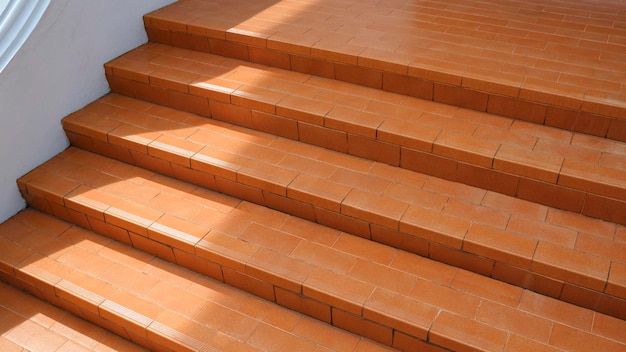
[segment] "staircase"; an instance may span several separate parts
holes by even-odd
[[[150,42],[103,65],[112,92],[62,120],[71,147],[18,180],[18,186],[30,206],[0,226],[0,279],[59,308],[62,313],[110,339],[125,338],[123,350],[188,351],[557,351],[626,351],[626,73],[626,7],[615,2],[543,1],[532,3],[366,1],[282,1],[182,0],[143,17]],[[32,323],[13,298],[0,301],[0,316]],[[24,324],[0,325],[4,341],[33,350],[17,329]],[[1,297],[25,294],[6,285],[0,287]],[[120,339],[100,346],[122,346]]]

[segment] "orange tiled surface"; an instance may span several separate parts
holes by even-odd
[[[196,194],[225,217],[215,229],[196,239],[198,251],[203,247],[235,251],[234,243],[249,247],[250,256],[245,261],[245,274],[223,268],[220,279],[231,284],[240,285],[267,298],[337,326],[403,350],[426,349],[435,351],[472,349],[498,351],[508,348],[586,350],[593,346],[606,352],[626,349],[626,339],[621,333],[626,326],[626,322],[462,270],[326,228],[221,195]],[[321,322],[283,308],[158,258],[32,210],[26,210],[0,226],[2,247],[15,253],[15,261],[7,263],[4,258],[4,277],[88,318],[105,325],[122,335],[154,350],[211,349],[229,351],[238,348],[263,351],[289,350],[382,351],[386,349],[360,337],[329,327]],[[130,239],[136,247],[144,247],[149,239],[130,232]],[[174,250],[175,261],[180,265],[190,264],[183,254]],[[141,182],[156,187],[160,182],[153,178]],[[160,191],[180,188],[171,182]],[[146,250],[159,252],[158,244],[154,243]],[[214,222],[219,216],[202,218]],[[272,244],[282,244],[282,248],[271,248]],[[238,240],[232,231],[240,232]]]
[[[32,210],[25,210],[0,226],[0,240],[3,250],[10,250],[19,259],[11,263],[2,257],[2,277],[71,311],[106,327],[112,331],[154,351],[319,351],[382,352],[390,349],[363,338],[332,327],[293,311],[272,304],[251,294],[228,286],[145,253]],[[20,347],[32,351],[137,351],[141,349],[100,328],[3,284],[0,287],[0,345],[20,351]]]
[[[626,224],[626,147],[624,143],[428,101],[314,76],[271,68],[167,46],[148,44],[105,65],[109,79],[115,91],[247,127],[265,131],[308,143],[457,181],[586,215]],[[91,115],[82,113],[65,120],[66,127],[77,133],[82,133],[78,124],[91,124]],[[117,126],[113,123],[99,122],[101,130]],[[180,157],[188,158],[198,151],[188,144],[188,154]],[[133,132],[118,129],[115,134]],[[95,114],[108,113],[94,109]]]
[[[0,282],[0,349],[4,352],[48,351],[53,352],[69,351],[120,352],[138,352],[146,350],[118,336],[52,305],[19,290]]]
[[[529,288],[551,296],[624,317],[626,286],[617,268],[623,266],[626,244],[617,234],[623,231],[623,226],[519,200],[514,198],[389,166],[266,134],[200,118],[192,114],[177,116],[189,123],[178,123],[168,118],[167,109],[116,95],[110,95],[86,108],[112,112],[121,119],[92,116],[113,131],[135,119],[141,126],[169,124],[170,130],[160,130],[154,141],[177,141],[170,133],[190,135],[188,139],[175,144],[136,143],[128,147],[115,146],[117,157],[124,156],[131,163],[175,177],[200,183],[206,187],[330,226],[341,230]],[[152,224],[158,223],[164,215],[211,228],[215,224],[196,202],[186,194],[195,188],[184,187],[182,196],[173,197],[142,186],[151,175],[133,177],[138,183],[126,181],[124,175],[107,171],[114,162],[105,158],[97,165],[98,156],[72,148],[19,180],[24,197],[36,206],[51,213],[71,218],[88,228],[96,221],[130,229],[133,233],[150,237]],[[112,147],[102,142],[115,132],[89,131],[71,138],[74,144],[96,151]],[[199,238],[186,236],[184,230],[179,239],[191,255]],[[293,244],[280,240],[273,249],[288,252]],[[227,230],[239,235],[245,226],[232,224]],[[248,253],[234,255],[238,266],[246,262]],[[117,239],[129,244],[132,240],[123,235]],[[122,106],[134,106],[142,110],[125,110]],[[585,298],[573,292],[587,292]],[[127,140],[134,140],[136,135],[128,135]],[[191,152],[185,146],[193,144]],[[186,155],[181,163],[179,155]]]
[[[54,308],[0,284],[0,346],[16,350],[102,350],[134,347],[112,333],[152,350],[339,351],[427,350],[548,351],[626,351],[626,97],[626,5],[620,1],[450,2],[441,1],[273,0],[183,0],[143,17],[150,42],[104,65],[113,92],[98,100],[62,120],[72,147],[19,179],[17,184],[30,206],[53,216],[28,208],[0,226],[0,279],[64,309]],[[94,328],[73,315],[99,324]]]
[[[354,0],[278,1],[190,1],[182,1],[146,16],[145,23],[151,40],[294,70],[410,94],[429,99],[621,140],[626,140],[626,63],[626,5],[618,1],[579,2],[574,0],[525,2],[471,1],[452,3],[445,1],[389,1],[365,2]]]

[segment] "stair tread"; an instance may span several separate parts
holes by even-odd
[[[109,351],[138,352],[146,350],[100,327],[88,322],[24,292],[0,282],[0,324],[1,328],[0,347],[3,351],[38,351],[51,350],[94,351]],[[38,336],[34,340],[33,336]]]
[[[228,237],[231,244],[238,241],[257,250],[240,263],[252,277],[265,277],[274,282],[278,304],[289,303],[288,296],[283,303],[278,292],[290,292],[279,284],[284,280],[300,281],[297,293],[320,302],[331,302],[334,325],[350,319],[361,316],[385,328],[394,327],[393,343],[401,343],[399,335],[414,336],[449,349],[472,348],[495,350],[527,344],[544,348],[569,348],[571,339],[584,339],[608,351],[626,347],[626,339],[620,334],[626,322],[460,269],[371,242],[222,195],[187,192],[188,197],[202,197],[208,207],[196,217],[217,224],[203,238],[197,237],[196,256],[201,248],[216,247]],[[96,314],[115,323],[122,322],[131,339],[143,336],[168,346],[177,341],[192,347],[226,341],[243,341],[258,347],[255,335],[277,328],[295,340],[300,330],[299,343],[305,345],[343,342],[352,349],[357,344],[371,344],[352,335],[327,328],[297,313],[271,306],[260,299],[178,266],[34,210],[25,210],[0,227],[3,248],[21,253],[21,259],[9,264],[9,273],[45,292],[53,289],[57,296],[81,307],[83,312]],[[145,180],[141,174],[133,179],[138,184],[160,185],[161,192],[180,192],[181,185],[155,175]],[[310,334],[315,331],[323,331],[325,335],[318,340]],[[84,160],[91,158],[84,152],[76,151]],[[218,319],[208,307],[220,311]],[[103,158],[93,155],[95,163]],[[136,235],[132,244],[139,245]]]
[[[270,351],[290,349],[301,351],[311,351],[321,348],[334,351],[389,350],[379,344],[324,324],[294,311],[271,304],[260,298],[153,256],[31,209],[27,209],[13,217],[0,227],[0,239],[11,248],[17,247],[24,252],[23,260],[14,265],[15,275],[44,292],[53,290],[57,297],[79,307],[86,315],[99,317],[121,326],[130,339],[153,341],[157,349],[229,351],[239,348],[257,351]],[[35,246],[28,240],[33,237],[52,246]],[[57,278],[53,283],[46,282],[46,276]]]
[[[340,229],[444,261],[462,258],[461,251],[476,256],[467,267],[489,276],[495,275],[494,261],[500,269],[511,267],[555,280],[556,290],[549,294],[560,297],[563,282],[625,299],[624,284],[617,268],[624,265],[626,246],[623,236],[625,226],[527,202],[511,197],[339,153],[189,114],[176,117],[184,120],[178,122],[167,118],[171,110],[146,103],[138,110],[130,110],[128,106],[139,102],[133,99],[111,94],[63,120],[67,131],[79,133],[134,151],[140,150],[167,163],[171,175],[184,178],[183,170],[193,170],[203,173],[188,179],[227,193],[230,188],[221,181],[228,181],[252,188],[249,200],[326,224],[333,222],[322,217],[332,214],[342,215],[344,221],[355,219],[368,226],[339,224]],[[49,189],[52,194],[67,193],[77,185],[65,179],[59,190]],[[27,177],[23,181],[32,193],[38,186],[36,177],[31,180]],[[107,125],[106,130],[98,131],[90,126],[93,119]],[[131,124],[140,129],[123,135],[116,133]],[[269,201],[271,194],[282,198],[283,204]],[[439,246],[443,253],[434,253],[429,244]],[[289,208],[293,204],[307,205],[304,210]],[[132,145],[114,141],[112,136],[118,136]],[[170,126],[160,130],[149,126]],[[508,273],[503,279],[510,279],[515,275]]]
[[[344,152],[462,182],[568,210],[626,224],[622,209],[626,211],[626,144],[619,142],[465,109],[327,79],[157,44],[147,44],[105,65],[110,77],[145,82],[159,90],[172,91],[199,99],[192,102],[202,111],[194,111],[217,119],[299,140]],[[591,202],[585,202],[586,196],[615,207],[616,211],[604,212],[590,206]],[[545,196],[546,185],[550,190],[550,196]]]
[[[516,115],[528,115],[523,118],[568,126],[585,123],[583,115],[574,115],[565,122],[551,107],[604,115],[623,120],[626,107],[626,89],[622,83],[624,67],[624,19],[614,15],[620,8],[614,3],[605,2],[594,8],[570,0],[553,13],[548,9],[528,9],[491,2],[470,2],[458,7],[442,1],[413,5],[386,2],[364,4],[357,0],[343,1],[339,4],[331,1],[317,2],[268,1],[251,4],[239,1],[216,1],[180,1],[145,16],[144,21],[150,40],[176,44],[258,62],[271,62],[276,66],[298,70],[306,70],[337,79],[350,79],[378,88],[402,85],[406,81],[398,79],[399,75],[418,78],[419,94],[429,99],[458,102],[460,93],[452,89],[449,97],[444,96],[447,88],[462,88],[472,90],[474,101],[460,101],[483,110],[500,111],[509,97],[518,99]],[[602,120],[595,128],[606,134],[607,122]],[[535,111],[523,102],[537,102],[539,109]],[[623,139],[623,126],[614,131]],[[594,16],[605,19],[602,23],[594,20]]]

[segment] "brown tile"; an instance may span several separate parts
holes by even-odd
[[[429,327],[439,311],[437,307],[428,304],[388,290],[377,288],[365,305],[363,314],[364,318],[369,319],[394,328],[421,339],[426,340]]]
[[[588,194],[583,208],[582,213],[587,216],[598,218],[622,224],[626,224],[626,220],[624,216],[626,208],[626,202],[594,195]]]
[[[281,305],[330,324],[331,322],[331,306],[296,293],[282,289],[283,288],[275,288],[276,294],[276,302]]]
[[[247,341],[248,344],[259,349],[274,350],[294,350],[306,352],[307,351],[313,352],[317,349],[317,345],[304,339],[299,339],[295,336],[283,330],[274,327],[268,324],[260,324]]]
[[[550,339],[550,344],[556,347],[564,349],[577,350],[593,349],[597,348],[605,350],[613,350],[617,351],[625,347],[619,342],[603,339],[590,333],[559,324],[555,324]]]
[[[341,213],[359,219],[365,219],[369,222],[393,229],[398,229],[400,220],[409,206],[407,203],[387,198],[384,198],[371,193],[355,189],[352,189],[342,202],[341,207]]]
[[[375,341],[385,345],[391,345],[393,332],[391,328],[379,324],[363,318],[360,316],[335,308],[332,309],[333,325],[338,327],[364,337]]]
[[[507,336],[507,332],[476,321],[468,318],[444,311],[437,318],[431,328],[429,339],[430,342],[452,349],[475,349],[498,350],[502,349],[506,344]]]
[[[453,288],[444,286],[440,284],[421,279],[417,283],[409,296],[412,298],[428,304],[445,311],[451,311],[466,317],[473,317],[476,313],[480,305],[481,301],[478,297],[465,293]]]
[[[435,83],[434,88],[433,100],[439,102],[471,109],[479,111],[486,111],[488,106],[489,95],[485,93],[467,89],[462,87],[449,85],[445,84]]]
[[[363,306],[374,289],[375,286],[329,271],[321,269],[315,269],[305,281],[303,285],[303,294],[311,298],[361,316]]]
[[[302,241],[293,251],[290,256],[322,268],[344,274],[348,273],[357,261],[357,254],[351,255],[336,249],[319,244],[306,241]],[[355,236],[349,236],[352,237],[359,238]]]
[[[534,257],[532,265],[532,270],[537,272],[592,289],[602,291],[606,283],[610,265],[610,261],[602,258],[544,242],[540,242]]]
[[[529,179],[522,177],[520,179],[517,194],[518,197],[524,200],[565,210],[578,213],[583,209],[583,205],[589,203],[585,199],[585,193],[556,185]],[[592,207],[593,211],[598,211]]]
[[[626,171],[619,170],[612,168],[599,166],[572,160],[565,160],[559,178],[559,184],[563,186],[581,190],[605,196],[608,196],[622,200],[626,200],[626,192],[624,189],[626,175]]]
[[[626,265],[616,261],[611,262],[611,270],[608,279],[607,286],[605,289],[606,293],[617,297],[626,298]]]
[[[523,268],[529,268],[533,256],[538,242],[537,240],[517,235],[512,233],[481,225],[474,224],[470,229],[464,241],[463,250],[480,255],[515,266]]]
[[[458,161],[481,166],[488,168],[492,166],[493,160],[501,144],[483,140],[467,135],[454,133],[450,133],[445,130],[439,134],[434,142],[433,149],[433,153],[447,157]]]
[[[594,312],[590,310],[582,308],[539,294],[529,291],[524,291],[519,306],[521,310],[526,311],[568,326],[587,331],[590,331],[594,318]]]
[[[437,212],[414,206],[410,206],[405,213],[400,222],[400,231],[440,244],[443,244],[455,248],[461,248],[463,239],[468,231],[470,223],[466,220],[453,216]]]
[[[501,303],[513,307],[517,306],[523,290],[520,288],[471,272],[461,270],[457,275],[452,285],[452,287],[462,290],[467,293],[473,294],[479,297]]]
[[[350,191],[349,187],[330,181],[313,177],[307,175],[299,174],[289,186],[287,192],[287,196],[294,199],[310,203],[317,206],[337,212],[340,212],[340,204]]]
[[[516,175],[512,175],[508,173],[488,168],[467,164],[461,162],[457,164],[457,170],[456,181],[467,185],[493,191],[506,195],[513,196],[516,194],[520,177]]]

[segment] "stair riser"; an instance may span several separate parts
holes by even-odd
[[[307,203],[310,215],[320,224],[409,251],[484,275],[489,276],[563,300],[619,317],[625,317],[626,300],[593,289],[580,287],[580,283],[604,289],[607,283],[573,272],[568,272],[566,276],[581,283],[569,282],[545,276],[531,270],[541,265],[546,272],[560,272],[564,269],[505,252],[499,253],[495,250],[487,247],[491,258],[503,258],[497,261],[466,251],[466,249],[482,250],[482,243],[473,243],[468,237],[464,244],[444,233],[439,233],[427,228],[421,228],[417,225],[410,225],[411,234],[390,229]],[[239,268],[238,276],[250,277],[244,263],[225,258],[210,256],[210,262],[198,257],[198,253],[178,249],[183,245],[190,246],[184,242],[162,243],[150,238],[148,226],[152,223],[148,219],[132,221],[95,209],[69,201],[62,195],[56,195],[28,184],[28,176],[19,184],[24,196],[32,206],[61,218],[156,255],[237,287],[252,290],[247,282],[243,288],[240,284],[248,280],[227,280],[224,271],[235,272]],[[274,194],[269,198],[264,195],[272,194],[259,188],[245,185],[204,172],[202,179],[215,179],[216,191],[270,207],[280,202],[278,209],[290,213],[290,205],[301,201]],[[254,294],[276,302],[275,287],[281,287],[297,295],[302,293],[302,287],[282,287],[283,281],[273,276],[274,281],[266,282],[267,278],[260,280],[265,283],[253,286],[262,288]],[[145,155],[140,158],[136,152],[126,151],[137,160],[142,160],[136,166],[163,173],[166,165],[171,171],[174,164]],[[166,172],[163,174],[175,177],[185,173]],[[434,241],[442,243],[458,243],[458,249]],[[92,144],[79,146],[88,150]],[[149,160],[158,160],[154,166]],[[321,302],[329,307],[333,303]],[[183,181],[193,182],[194,177]],[[574,295],[584,291],[584,296]],[[609,280],[608,287],[613,287]],[[272,202],[264,201],[272,198]]]
[[[250,45],[243,43],[218,37],[221,33],[211,37],[170,30],[150,25],[147,18],[146,29],[150,41],[187,49],[195,50],[298,72],[315,75],[420,98],[513,118],[563,129],[626,142],[626,109],[570,99],[554,94],[509,87],[494,83],[477,80],[464,80],[459,76],[444,75],[414,67],[382,62],[378,60],[359,57],[346,57],[343,61],[332,61],[321,52],[314,56],[309,48],[294,46],[293,52],[304,52],[298,54]]]
[[[626,194],[616,186],[593,186],[597,193],[592,192],[590,186],[580,186],[585,188],[576,188],[562,185],[567,175],[557,173],[548,173],[533,166],[520,164],[509,166],[510,162],[491,159],[484,161],[482,155],[427,141],[421,142],[419,149],[415,149],[415,139],[410,146],[397,143],[402,137],[391,134],[381,139],[382,131],[373,130],[357,134],[350,132],[350,128],[355,129],[360,126],[349,126],[344,130],[325,127],[329,123],[324,116],[315,117],[318,122],[310,123],[311,116],[295,119],[290,117],[293,113],[272,105],[260,106],[253,100],[238,100],[242,105],[237,105],[169,89],[158,87],[117,76],[108,70],[107,78],[114,92],[208,117],[218,120],[304,142],[310,144],[388,164],[516,197],[552,207],[626,225]],[[520,173],[514,174],[496,168],[514,167]],[[461,158],[452,159],[441,154],[456,155],[466,155]],[[380,136],[373,139],[363,134]],[[222,98],[228,101],[235,99],[227,96]],[[578,187],[580,182],[568,181]],[[497,166],[506,162],[507,166]],[[260,111],[254,107],[266,110]]]

